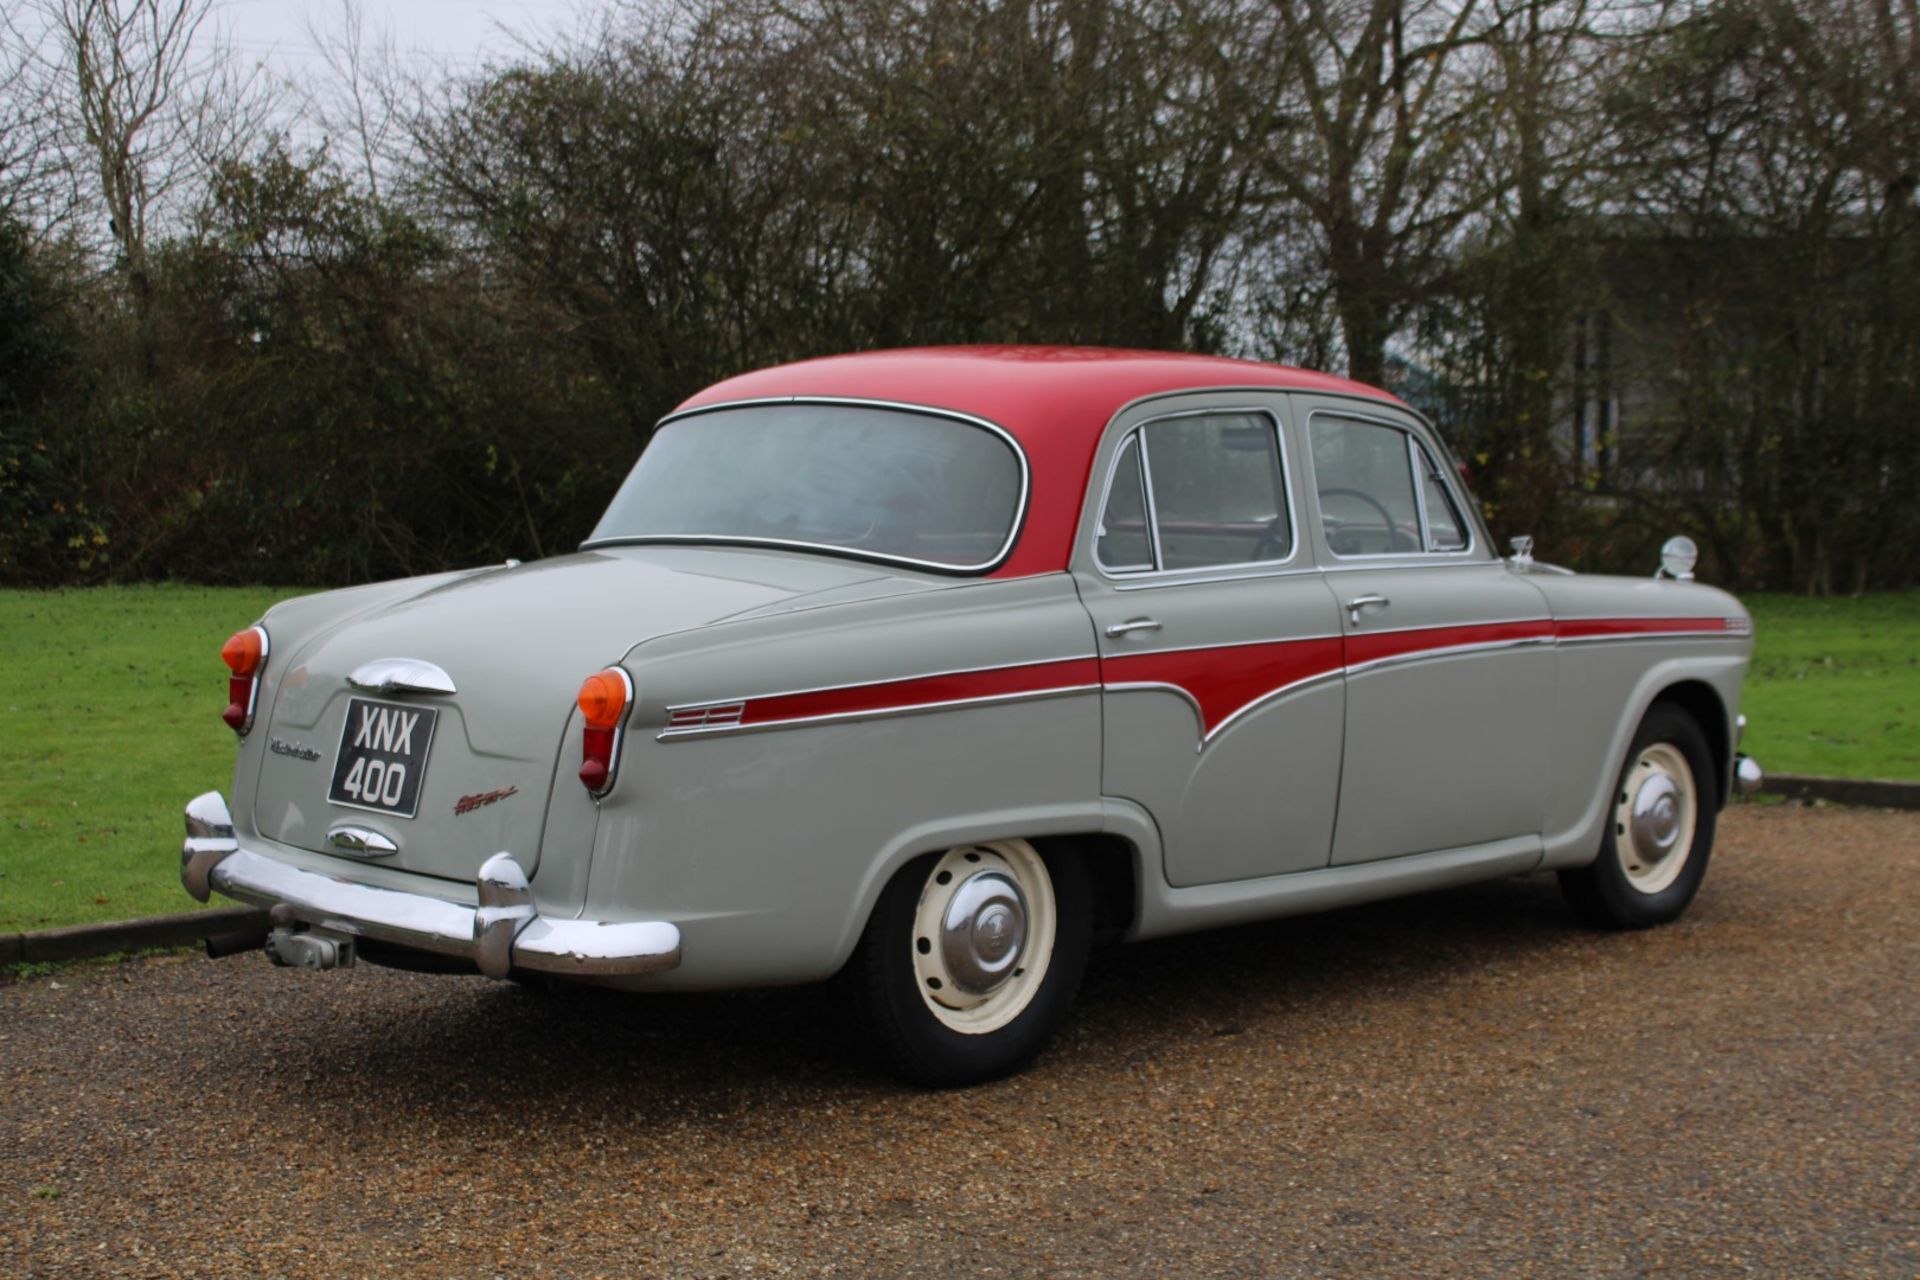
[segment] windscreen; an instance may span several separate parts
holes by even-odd
[[[1023,466],[1012,445],[994,431],[967,422],[903,410],[822,404],[779,404],[719,410],[679,419],[660,427],[587,543],[699,540],[796,545],[953,569],[985,569],[1000,559],[1016,527],[1023,495]]]

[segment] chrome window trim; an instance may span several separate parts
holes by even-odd
[[[785,405],[826,405],[898,411],[948,419],[986,430],[1000,439],[1011,449],[1019,468],[1020,485],[1007,536],[994,556],[978,564],[962,565],[844,547],[835,544],[760,537],[701,534],[621,536],[588,540],[580,544],[579,550],[631,545],[707,545],[769,547],[815,551],[868,562],[904,565],[955,576],[984,574],[1003,565],[1019,541],[1029,512],[1032,484],[1030,463],[1023,446],[1013,434],[993,421],[957,410],[903,401],[814,395],[736,399],[677,411],[661,418],[654,426],[654,433],[681,420],[717,411]]]
[[[1379,553],[1345,554],[1335,552],[1325,538],[1324,515],[1319,508],[1318,475],[1312,459],[1312,431],[1315,418],[1322,416],[1361,422],[1397,430],[1412,444],[1423,443],[1409,424],[1353,410],[1316,408],[1309,411],[1304,426],[1308,448],[1307,464],[1313,479],[1312,491],[1316,513],[1322,515],[1319,538],[1328,555],[1335,560],[1349,562],[1370,562],[1362,567],[1384,567],[1379,562],[1415,558],[1404,567],[1415,567],[1421,563],[1497,563],[1483,555],[1475,557],[1479,545],[1478,526],[1474,523],[1466,546],[1456,551],[1424,550],[1429,540],[1424,499],[1410,446],[1409,464],[1421,529],[1422,550],[1415,552],[1393,551]],[[1441,481],[1458,505],[1458,498],[1443,475]]]
[[[1113,580],[1109,589],[1120,592],[1149,590],[1201,585],[1213,583],[1300,576],[1324,571],[1322,566],[1309,565],[1248,572],[1213,573],[1207,576],[1196,576],[1173,578],[1138,578],[1130,580]],[[1189,570],[1180,572],[1193,573],[1198,571]]]
[[[1420,527],[1421,551],[1427,555],[1436,551],[1432,534],[1428,508],[1425,498],[1419,441],[1409,432],[1404,434],[1415,501],[1417,517]]]
[[[1291,465],[1284,424],[1276,411],[1264,405],[1227,405],[1222,404],[1174,411],[1139,420],[1126,429],[1110,461],[1094,515],[1091,560],[1099,575],[1122,590],[1151,585],[1177,585],[1184,582],[1236,580],[1240,578],[1274,576],[1275,571],[1292,564],[1301,556],[1297,504],[1293,498]],[[1158,568],[1164,562],[1146,429],[1158,423],[1186,418],[1233,415],[1264,416],[1272,424],[1279,462],[1279,494],[1286,507],[1290,540],[1288,555],[1280,559],[1238,562],[1176,569]],[[1156,564],[1148,569],[1118,568],[1104,564],[1099,557],[1098,534],[1121,455],[1128,440],[1138,439],[1140,464],[1148,516],[1150,541]],[[1115,417],[1123,417],[1130,405]]]
[[[1100,559],[1099,549],[1106,511],[1110,502],[1112,488],[1118,477],[1122,459],[1129,445],[1137,443],[1136,462],[1140,477],[1143,508],[1147,524],[1150,556],[1158,556],[1154,541],[1156,531],[1144,453],[1144,443],[1131,431],[1122,441],[1108,470],[1095,512],[1093,547],[1094,562],[1103,574],[1150,572],[1155,566],[1151,563],[1144,565],[1108,566]]]
[[[1139,465],[1143,488],[1150,545],[1153,562],[1148,571],[1157,573],[1165,561],[1150,456],[1150,446],[1143,429],[1136,429],[1130,438],[1137,441]]]
[[[1427,552],[1433,554],[1457,554],[1461,549],[1448,550],[1435,547],[1429,508],[1425,493],[1426,467],[1431,464],[1434,479],[1441,484],[1444,496],[1452,500],[1457,498],[1447,487],[1441,468],[1424,442],[1409,432],[1408,439],[1414,471],[1416,498],[1421,513],[1423,536]],[[1452,503],[1457,525],[1464,527],[1468,522],[1462,517],[1457,500]],[[1467,547],[1472,545],[1470,538]]]

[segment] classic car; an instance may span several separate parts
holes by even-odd
[[[1678,540],[1654,577],[1584,576],[1497,551],[1444,443],[1424,418],[1385,392],[1320,373],[1213,357],[1012,346],[885,352],[820,359],[737,376],[695,396],[664,420],[578,552],[288,599],[226,643],[227,721],[239,738],[231,804],[212,791],[186,806],[185,888],[269,907],[264,949],[277,963],[324,969],[360,961],[529,981],[576,980],[652,992],[841,980],[892,1069],[929,1085],[974,1082],[1020,1067],[1062,1022],[1096,939],[1136,940],[1552,869],[1579,917],[1624,929],[1673,920],[1700,888],[1720,807],[1759,770],[1737,751],[1752,624],[1736,599],[1696,581]]]

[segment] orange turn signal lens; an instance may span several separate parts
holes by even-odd
[[[626,708],[629,685],[618,670],[607,669],[587,677],[581,687],[578,697],[578,704],[588,727],[596,729],[611,729],[616,727]]]
[[[259,627],[251,627],[235,634],[226,641],[221,650],[221,658],[236,677],[250,677],[258,671],[265,653],[264,635]]]

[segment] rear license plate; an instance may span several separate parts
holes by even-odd
[[[411,818],[417,813],[420,791],[438,713],[435,709],[384,703],[351,697],[328,798],[333,803]]]

